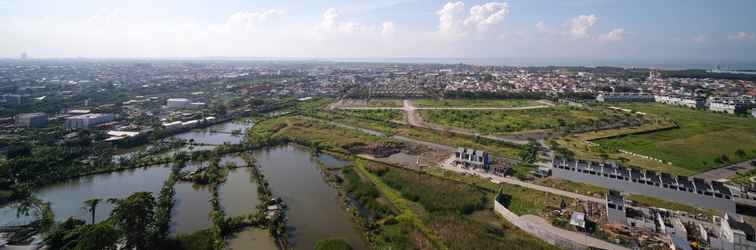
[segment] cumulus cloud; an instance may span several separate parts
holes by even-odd
[[[448,2],[439,10],[435,13],[439,16],[439,33],[449,36],[458,37],[462,37],[469,33],[476,32],[482,33],[488,31],[493,27],[503,22],[510,12],[507,3],[501,2],[491,2],[472,6],[466,16],[464,3],[459,2]]]
[[[483,31],[487,30],[489,26],[495,25],[501,23],[504,19],[509,13],[509,9],[507,3],[490,2],[482,5],[478,5],[474,6],[470,9],[470,16],[463,22],[467,26],[474,26],[478,28],[478,30]]]
[[[574,18],[569,21],[567,25],[568,28],[567,33],[571,36],[578,39],[590,37],[590,28],[595,25],[598,21],[598,17],[593,14],[589,15],[581,15]]]
[[[728,38],[728,39],[733,40],[752,40],[756,39],[756,34],[750,32],[746,32],[742,31],[734,34],[729,35]]]
[[[328,8],[322,15],[321,20],[316,30],[321,33],[339,34],[357,34],[362,33],[392,35],[395,31],[395,27],[393,22],[385,22],[380,25],[371,25],[350,21],[343,21],[341,13],[333,8]]]
[[[235,13],[229,16],[226,20],[224,27],[226,30],[239,31],[252,31],[258,28],[258,26],[265,23],[285,15],[284,11],[275,9],[265,10],[266,11],[256,12],[244,11]]]
[[[605,34],[602,34],[599,38],[600,40],[607,41],[619,41],[623,40],[626,33],[625,33],[624,29],[618,28],[616,28]]]
[[[460,2],[449,2],[444,5],[442,9],[436,12],[439,17],[439,29],[440,33],[449,35],[459,32],[461,28],[460,23],[462,19],[461,16],[464,11],[464,3]]]

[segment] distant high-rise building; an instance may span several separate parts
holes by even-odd
[[[21,53],[20,59],[24,60],[28,58],[28,56],[26,52],[22,52],[24,53]]]

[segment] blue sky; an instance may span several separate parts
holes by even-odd
[[[587,61],[613,60],[746,61],[756,57],[756,1],[742,0],[707,1],[703,0],[635,0],[631,1],[595,0],[428,1],[424,0],[350,1],[239,1],[164,0],[160,1],[134,0],[130,1],[84,0],[0,0],[0,57],[18,57],[23,51],[34,57],[192,57],[215,56],[248,57],[384,58],[405,57],[446,58],[557,58]]]

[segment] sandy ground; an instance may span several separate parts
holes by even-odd
[[[263,229],[255,228],[251,228],[237,234],[236,237],[230,240],[228,246],[229,244],[230,249],[238,249],[240,250],[245,249],[268,250],[277,250],[278,248],[274,239],[270,236],[268,231]]]

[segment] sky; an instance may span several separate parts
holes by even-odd
[[[510,58],[527,60],[556,59],[587,61],[707,61],[728,62],[753,61],[756,55],[756,0],[523,0],[493,1],[366,0],[349,1],[337,0],[301,0],[297,1],[251,0],[219,0],[213,1],[191,0],[64,0],[0,0],[0,57],[18,58],[23,52],[34,58],[89,57],[98,58],[245,57],[301,58]]]

